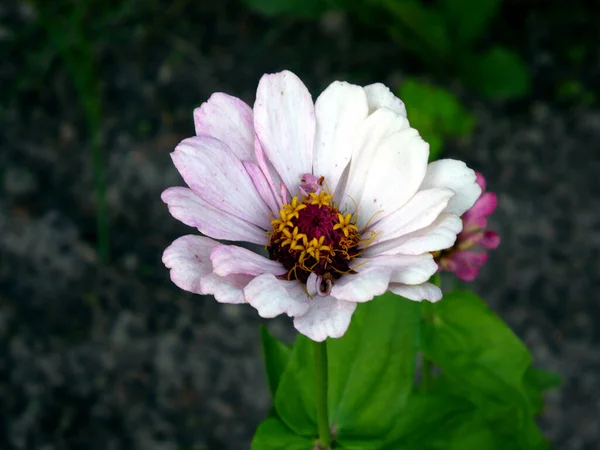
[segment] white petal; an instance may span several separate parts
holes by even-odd
[[[330,295],[340,300],[355,302],[366,302],[371,300],[376,296],[381,295],[386,292],[392,272],[389,268],[383,267],[371,267],[367,266],[356,274],[348,274],[343,276],[335,282]]]
[[[358,220],[360,230],[372,216],[378,213],[377,220],[380,220],[396,210],[410,200],[421,184],[427,168],[427,161],[429,153],[429,146],[418,134],[415,129],[408,129],[396,133],[389,137],[380,148],[369,170],[358,208],[359,215]]]
[[[354,211],[354,205],[359,203],[373,162],[377,156],[379,150],[389,136],[399,131],[409,129],[408,119],[388,109],[383,108],[376,111],[363,122],[358,131],[348,175],[347,185],[345,191],[336,193],[336,200],[343,210]]]
[[[279,212],[283,203],[282,202],[281,189],[282,181],[279,175],[270,162],[265,157],[264,151],[257,136],[255,138],[255,155],[258,166],[260,167],[272,192],[278,206],[275,212]]]
[[[310,93],[298,77],[290,71],[284,71],[279,73],[263,75],[258,86],[254,108],[254,126],[258,137],[266,155],[291,193],[296,193],[302,174],[312,172],[313,149],[315,130],[315,116],[314,107]]]
[[[335,192],[338,182],[343,171],[350,161],[356,140],[356,134],[360,125],[364,121],[368,114],[367,98],[363,88],[348,83],[336,81],[329,86],[318,98],[315,104],[316,122],[315,153],[312,173],[317,176],[323,176],[332,193]]]
[[[243,164],[251,178],[257,191],[264,202],[274,214],[278,213],[281,207],[277,200],[269,182],[266,176],[259,166],[255,163],[250,161],[244,161]]]
[[[238,304],[245,303],[245,299],[243,289],[254,277],[249,275],[231,275],[224,277],[212,273],[202,277],[200,284],[201,288],[204,293],[213,295],[218,302],[223,303]]]
[[[268,239],[265,231],[246,221],[214,207],[203,200],[190,189],[182,187],[172,187],[164,191],[161,196],[162,200],[167,204],[171,215],[185,224],[196,228],[202,233],[215,239],[250,242],[266,246]]]
[[[319,287],[320,282],[321,284],[321,280],[313,271],[309,276],[306,283],[307,293],[310,297],[314,297],[318,295]]]
[[[297,330],[314,341],[321,342],[329,337],[334,338],[340,338],[346,331],[350,323],[352,315],[356,308],[357,303],[340,300],[330,296],[324,297],[315,297],[310,302],[310,309],[303,315],[294,318],[294,325]]]
[[[403,206],[377,223],[372,228],[378,233],[372,245],[391,239],[399,237],[428,226],[437,218],[447,205],[451,197],[455,195],[453,190],[448,189],[430,189],[418,192]]]
[[[212,265],[210,259],[210,253],[215,246],[219,245],[219,243],[208,238],[199,236],[187,235],[179,238],[172,243],[163,253],[162,260],[165,266],[170,269],[170,277],[174,284],[186,291],[199,294],[206,294],[201,288],[200,282],[202,277],[212,272]]]
[[[391,277],[390,281],[394,283],[413,284],[419,284],[429,279],[439,269],[430,252],[417,255],[406,255],[402,254],[390,255],[380,255],[367,260],[366,267],[378,267],[385,268],[391,271]],[[357,259],[358,263],[364,259]]]
[[[453,190],[456,194],[449,203],[445,212],[455,214],[460,216],[471,208],[481,193],[481,188],[476,182],[476,175],[474,171],[466,166],[465,162],[449,159],[445,159],[431,162],[427,168],[427,172],[420,188],[422,190],[432,188],[448,188]]]
[[[286,269],[279,262],[273,261],[247,249],[242,247],[230,245],[222,245],[214,248],[210,256],[216,275],[225,276],[231,274],[243,274],[256,276],[265,273],[270,273],[276,275],[281,275],[286,273]]]
[[[369,247],[364,254],[367,257],[379,254],[394,254],[401,253],[407,255],[417,255],[426,252],[433,252],[452,247],[456,240],[457,235],[462,229],[462,220],[457,216],[453,214],[441,214],[431,225],[422,229],[396,239],[394,239]]]
[[[304,315],[309,308],[310,301],[301,283],[294,281],[280,280],[272,274],[266,273],[257,277],[253,280],[245,287],[244,292],[246,301],[256,309],[261,317],[270,318],[277,316],[284,313],[290,316]]]
[[[253,143],[254,137],[252,109],[240,99],[223,93],[215,93],[202,105],[194,110],[194,118],[196,134],[212,136],[225,143],[240,160],[253,160],[254,150]]]
[[[417,301],[427,300],[431,302],[436,302],[442,298],[442,292],[438,287],[430,283],[421,283],[423,284],[409,286],[401,284],[390,284],[389,290],[394,293],[410,300]]]
[[[405,103],[393,94],[388,87],[380,83],[376,83],[364,87],[365,92],[366,90],[369,106],[369,113],[372,113],[376,110],[382,108],[387,108],[407,118]]]
[[[250,177],[241,162],[224,143],[214,138],[206,136],[187,138],[179,144],[171,155],[175,165],[189,187],[206,202],[219,209],[256,225],[264,229],[270,229],[269,210],[258,194]]]

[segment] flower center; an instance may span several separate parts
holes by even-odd
[[[289,271],[282,277],[290,280],[295,279],[305,285],[312,272],[319,277],[318,292],[323,295],[328,294],[335,280],[347,273],[353,273],[349,263],[363,251],[355,217],[351,214],[342,214],[332,200],[332,196],[322,188],[323,178],[318,179],[308,173],[303,178],[299,188],[303,194],[300,201],[296,195],[289,203],[283,205],[278,217],[271,221],[273,228],[267,248],[270,258],[281,263]]]

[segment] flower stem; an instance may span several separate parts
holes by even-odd
[[[317,421],[318,427],[319,439],[323,450],[331,450],[331,437],[328,416],[328,406],[327,402],[328,386],[327,361],[327,351],[326,342],[317,342],[313,341],[313,350],[315,366],[316,390]]]

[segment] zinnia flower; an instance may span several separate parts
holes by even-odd
[[[487,217],[493,213],[497,205],[497,198],[495,193],[489,192],[484,192],[475,203],[462,217],[463,227],[453,247],[442,251],[436,257],[440,270],[454,272],[458,278],[464,281],[473,281],[479,273],[480,268],[488,259],[488,253],[484,251],[471,251],[478,246],[485,250],[491,250],[497,248],[500,243],[500,238],[495,231],[487,230]],[[485,179],[481,173],[477,173],[477,182],[483,192],[486,187]]]
[[[426,282],[438,269],[431,253],[452,246],[461,227],[460,216],[471,207],[481,192],[474,172],[459,161],[443,160],[428,164],[429,146],[409,124],[403,102],[381,83],[364,87],[334,81],[313,103],[310,93],[297,76],[288,71],[263,76],[258,86],[254,108],[227,94],[217,93],[194,111],[196,136],[183,140],[171,155],[175,165],[188,186],[165,189],[162,197],[174,217],[201,232],[205,236],[187,235],[176,240],[164,251],[163,262],[170,270],[172,282],[186,291],[212,295],[221,303],[250,303],[262,317],[270,318],[284,313],[294,318],[295,328],[315,341],[342,336],[348,327],[357,303],[369,301],[389,290],[412,300],[440,300],[441,290]],[[240,245],[218,241],[245,242],[262,246],[256,251]]]

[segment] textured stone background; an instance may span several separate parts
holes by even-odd
[[[182,184],[167,155],[178,141],[193,132],[191,110],[215,91],[229,92],[251,102],[260,74],[288,68],[299,74],[316,94],[335,78],[361,83],[402,81],[395,50],[380,34],[364,30],[343,15],[329,15],[317,24],[284,19],[270,23],[233,2],[146,2],[134,16],[94,33],[105,110],[103,143],[108,161],[112,264],[102,267],[95,258],[94,203],[88,141],[82,115],[69,76],[40,31],[22,33],[35,25],[35,13],[15,0],[0,5],[0,121],[0,449],[116,449],[172,450],[199,444],[213,450],[249,448],[250,436],[270,406],[260,359],[257,325],[260,321],[251,308],[217,305],[212,299],[186,295],[170,283],[160,258],[163,249],[178,235],[193,232],[170,218],[158,195],[166,186]],[[479,119],[471,140],[451,143],[447,154],[461,158],[486,175],[489,188],[499,194],[500,204],[492,222],[504,239],[474,287],[530,346],[540,367],[558,371],[565,377],[564,388],[549,395],[541,424],[559,450],[600,449],[600,335],[598,330],[600,267],[600,109],[555,102],[556,87],[567,78],[581,79],[592,89],[599,88],[598,10],[586,9],[583,2],[570,2],[568,11],[559,1],[511,1],[506,2],[494,32],[502,41],[520,50],[535,78],[532,96],[516,104],[494,104],[462,94]],[[582,63],[570,63],[565,54],[575,44],[590,50]],[[281,336],[290,336],[290,324],[282,319],[269,324]]]

